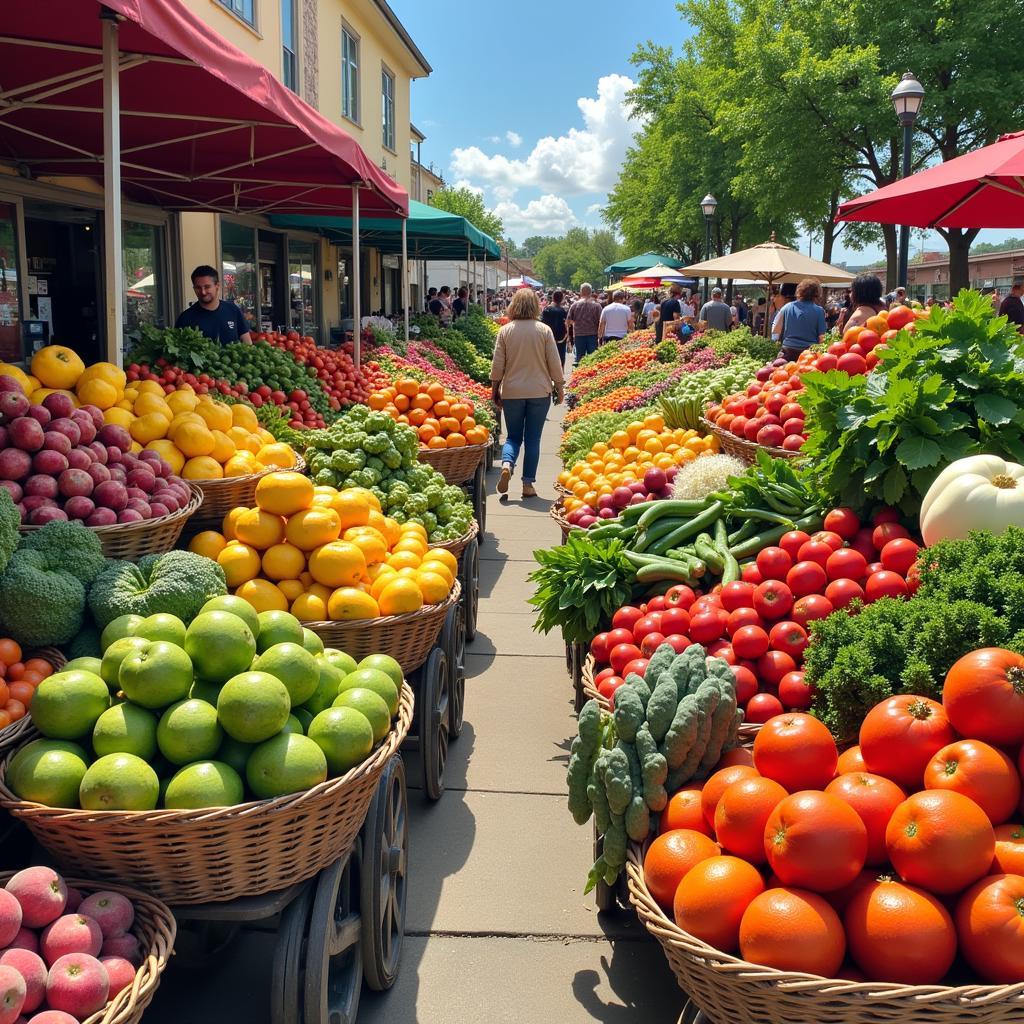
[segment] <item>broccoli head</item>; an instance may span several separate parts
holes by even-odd
[[[59,560],[55,561],[48,551],[19,548],[11,557],[0,579],[0,621],[6,634],[25,647],[35,647],[66,644],[81,630],[86,600],[85,586],[75,575],[61,568]]]
[[[0,487],[0,572],[1,574],[18,545],[19,539],[20,514],[9,493],[5,488]]]
[[[65,521],[53,521],[25,537],[21,545],[22,550],[37,550],[47,554],[50,565],[70,573],[88,587],[107,565],[100,541],[96,533],[77,522]]]

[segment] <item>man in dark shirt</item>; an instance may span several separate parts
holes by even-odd
[[[468,290],[465,286],[458,288],[457,296],[453,303],[453,308],[454,318],[457,319],[468,312],[469,303],[468,298]]]
[[[1003,299],[999,309],[999,314],[1007,316],[1010,322],[1017,325],[1018,332],[1024,334],[1024,301],[1022,301],[1022,292],[1024,292],[1024,283],[1016,282],[1012,286],[1008,295]]]
[[[567,311],[563,306],[564,293],[560,290],[553,293],[552,302],[545,307],[541,316],[541,322],[547,325],[553,333],[563,369],[565,364],[566,348],[566,323]]]
[[[247,344],[252,343],[249,326],[241,310],[232,302],[221,300],[219,275],[216,269],[208,265],[200,265],[192,272],[191,281],[198,301],[180,314],[175,323],[176,328],[189,327],[197,328],[208,338],[221,344],[228,344],[240,341]]]
[[[656,340],[659,344],[663,338],[664,326],[666,322],[672,321],[682,318],[682,308],[679,298],[682,293],[682,287],[678,284],[672,284],[669,293],[669,297],[661,303],[659,317],[655,325]]]

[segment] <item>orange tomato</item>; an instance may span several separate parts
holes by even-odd
[[[13,640],[8,638],[4,638],[0,640],[0,661],[7,665],[12,665],[13,663],[20,662],[22,657],[22,650],[19,644]]]

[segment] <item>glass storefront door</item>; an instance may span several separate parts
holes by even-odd
[[[303,336],[310,336],[319,341],[319,319],[316,301],[316,290],[317,275],[313,242],[289,239],[288,244],[289,304],[289,327]]]
[[[166,321],[166,311],[163,307],[165,288],[163,250],[163,229],[157,225],[125,221],[122,230],[122,254],[125,302],[124,313],[124,331],[127,338],[137,338],[143,324],[160,325]]]
[[[257,302],[256,244],[255,231],[251,227],[221,218],[221,260],[222,298],[239,306],[249,323],[258,327],[259,321]]]
[[[12,203],[0,202],[0,361],[17,362],[22,358],[20,286],[18,274],[19,256],[17,222],[17,207]]]

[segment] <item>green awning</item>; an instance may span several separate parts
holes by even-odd
[[[617,277],[623,277],[638,271],[642,271],[660,264],[676,269],[680,269],[686,265],[682,262],[663,255],[649,252],[603,268],[605,273]]]
[[[426,259],[465,260],[467,255],[467,242],[472,258],[478,260],[499,260],[501,256],[498,244],[463,217],[411,200],[407,225],[408,256],[412,259]],[[270,215],[273,226],[317,231],[337,244],[350,245],[352,240],[352,218],[324,215]],[[401,218],[360,218],[360,243],[387,253],[401,253]]]

